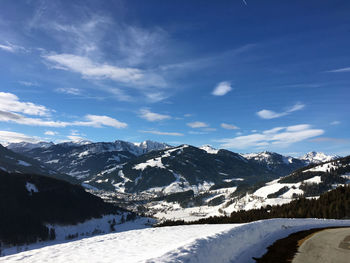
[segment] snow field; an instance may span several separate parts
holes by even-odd
[[[99,262],[103,263],[116,262],[121,263],[126,262],[130,263],[135,262],[177,262],[200,263],[213,262],[217,263],[232,262],[242,263],[253,262],[252,257],[258,257],[264,254],[268,246],[278,239],[286,236],[291,233],[307,229],[331,226],[350,226],[350,220],[297,219],[270,219],[244,224],[202,225],[180,226],[156,228],[149,228],[141,230],[135,230],[92,237],[24,252],[0,258],[0,262],[64,262]]]

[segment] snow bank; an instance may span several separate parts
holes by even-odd
[[[6,255],[11,255],[23,251],[40,249],[63,243],[70,243],[79,239],[91,237],[112,232],[115,233],[139,229],[149,228],[155,223],[154,219],[143,217],[139,217],[131,221],[125,221],[128,213],[123,213],[119,215],[110,214],[112,215],[105,215],[100,218],[94,218],[75,225],[58,225],[49,224],[45,225],[50,229],[53,228],[55,231],[55,240],[34,243],[26,245],[9,247],[7,246],[0,247],[0,256]],[[0,257],[0,261],[1,263],[3,258]],[[125,220],[121,220],[123,216]]]
[[[254,262],[251,257],[258,257],[264,254],[266,247],[270,245],[276,240],[297,231],[319,227],[334,226],[350,226],[350,220],[293,219],[271,219],[245,224],[199,225],[167,227],[136,230],[93,237],[24,252],[14,255],[1,258],[0,262],[48,262],[119,262],[183,262],[200,263],[213,262],[217,263],[226,262]]]
[[[311,219],[271,219],[269,220],[263,220],[251,223],[233,226],[230,230],[213,236],[208,238],[201,238],[192,243],[169,252],[161,257],[147,261],[148,262],[186,262],[190,263],[211,262],[221,263],[228,262],[237,262],[241,263],[250,262],[255,262],[251,257],[260,257],[267,251],[266,248],[278,239],[283,238],[294,232],[314,228],[330,226],[350,226],[350,220],[333,220]]]

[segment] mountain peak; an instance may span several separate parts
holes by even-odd
[[[210,154],[217,154],[219,150],[216,149],[211,146],[212,145],[206,144],[208,145],[204,145],[199,148],[205,151]]]
[[[339,158],[339,156],[335,155],[328,155],[322,152],[311,151],[311,152],[306,153],[305,155],[300,158],[300,159],[304,160],[309,163],[320,163],[330,161]]]

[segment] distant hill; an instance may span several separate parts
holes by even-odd
[[[9,173],[0,170],[0,241],[6,244],[22,244],[35,242],[41,240],[55,239],[55,230],[47,228],[47,224],[72,225],[85,221],[92,218],[99,218],[103,215],[120,213],[125,211],[111,204],[106,203],[98,197],[88,193],[80,186],[45,176],[31,174]]]
[[[37,160],[31,158],[14,152],[0,145],[0,170],[5,172],[14,173],[30,173],[49,176],[55,178],[71,182],[72,183],[77,183],[79,182],[72,177],[62,173],[60,173],[51,168]]]

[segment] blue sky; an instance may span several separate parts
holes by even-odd
[[[18,1],[2,0],[0,14],[0,142],[44,140],[58,142],[68,140],[86,139],[94,141],[113,141],[118,139],[136,142],[148,139],[166,142],[174,145],[185,143],[199,146],[205,144],[238,152],[251,152],[267,150],[296,155],[313,150],[342,155],[349,154],[350,70],[350,1],[238,1],[104,1]]]

